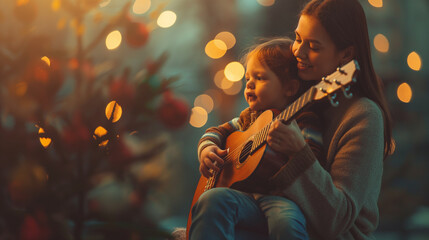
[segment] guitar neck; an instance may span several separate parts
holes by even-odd
[[[264,127],[256,134],[254,136],[252,148],[251,152],[253,152],[260,148],[267,140],[268,132],[271,125],[275,120],[280,120],[287,123],[293,119],[297,114],[299,112],[308,105],[312,102],[314,94],[316,93],[316,88],[312,87],[308,90],[295,101],[291,104],[283,111],[278,115],[268,124]]]

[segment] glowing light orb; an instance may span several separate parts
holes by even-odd
[[[226,44],[227,48],[227,49],[231,49],[235,44],[236,43],[236,39],[234,35],[232,33],[225,31],[218,33],[214,38],[222,41]]]
[[[112,101],[106,106],[105,113],[105,114],[108,120],[111,120],[113,123],[118,121],[121,118],[122,114],[122,108],[116,101]]]
[[[226,78],[234,82],[239,81],[243,78],[245,73],[245,69],[243,65],[240,63],[235,61],[230,63],[225,67],[224,73]]]
[[[205,50],[205,54],[206,52],[207,56],[213,59],[218,59],[224,56],[227,50],[227,46],[223,41],[218,39],[216,39],[209,41],[206,45]]]
[[[163,11],[159,16],[157,20],[157,24],[162,28],[168,28],[172,26],[176,22],[177,16],[173,11]]]
[[[389,48],[389,42],[387,38],[382,34],[377,34],[374,38],[374,45],[376,49],[380,52],[384,53],[388,52]]]
[[[207,112],[208,113],[209,113],[213,110],[214,104],[213,98],[206,94],[200,94],[194,101],[194,106],[196,107],[200,107],[204,108]]]
[[[369,4],[370,4],[374,7],[379,8],[383,7],[383,1],[381,0],[368,0]]]
[[[401,83],[403,84],[400,84],[397,90],[397,96],[399,100],[405,103],[409,103],[411,101],[412,95],[412,90],[410,86],[406,83]]]
[[[189,120],[190,125],[196,128],[200,128],[204,126],[207,122],[208,118],[208,114],[206,110],[204,108],[200,107],[194,107],[193,109],[192,107],[192,112],[190,118],[190,122]]]
[[[111,50],[115,49],[119,47],[122,41],[122,34],[117,30],[115,30],[108,34],[107,38],[106,36],[106,41],[105,41],[107,49]]]
[[[421,59],[418,53],[417,53],[413,51],[413,52],[410,53],[407,58],[407,63],[410,68],[415,71],[419,71],[421,69],[422,63]]]

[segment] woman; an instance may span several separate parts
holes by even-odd
[[[276,124],[270,129],[270,138],[275,148],[289,152],[290,160],[271,180],[274,185],[285,186],[278,192],[299,205],[307,220],[307,229],[311,239],[374,239],[373,233],[377,228],[379,217],[377,205],[381,184],[384,160],[392,148],[390,114],[381,88],[381,84],[374,71],[370,53],[370,46],[365,15],[361,6],[357,0],[312,0],[303,9],[295,32],[296,37],[292,50],[298,62],[298,75],[304,81],[319,80],[350,60],[356,59],[360,66],[357,82],[352,88],[354,97],[349,100],[343,97],[339,99],[340,103],[339,107],[324,106],[321,110],[324,122],[323,135],[324,148],[326,153],[326,162],[321,162],[316,159],[306,144],[298,128],[294,125]],[[282,141],[282,146],[274,144]]]

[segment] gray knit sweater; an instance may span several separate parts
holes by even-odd
[[[308,229],[311,239],[374,239],[373,234],[377,227],[379,219],[379,213],[377,205],[381,184],[383,168],[384,135],[383,120],[381,109],[372,101],[366,98],[354,98],[350,100],[343,99],[339,107],[331,107],[323,114],[326,126],[323,132],[323,140],[327,159],[327,167],[323,168],[317,160],[308,146],[295,155],[277,174],[272,177],[271,181],[278,186],[283,186],[281,192],[275,193],[283,195],[298,204],[306,217],[308,225]]]

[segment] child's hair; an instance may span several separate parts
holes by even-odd
[[[267,66],[280,80],[283,84],[290,79],[298,79],[297,70],[297,61],[292,52],[291,49],[293,42],[290,38],[274,38],[266,40],[263,43],[254,45],[248,49],[246,54],[243,57],[241,62],[246,66],[250,57],[256,56],[260,63]]]

